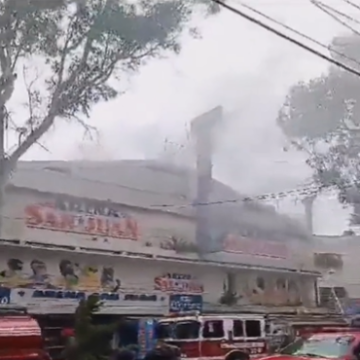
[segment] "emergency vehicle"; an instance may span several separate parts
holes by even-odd
[[[320,330],[327,326],[348,327],[347,323],[341,315],[321,314],[297,314],[289,315],[245,314],[211,314],[170,317],[158,320],[156,326],[156,338],[179,347],[183,358],[201,360],[241,360],[268,355],[292,342],[303,333]]]
[[[29,316],[24,308],[7,307],[5,304],[0,307],[0,360],[49,360],[50,358],[44,349],[42,336],[40,327],[36,320]]]
[[[320,327],[316,330],[312,328],[312,332],[304,333],[293,342],[272,356],[263,357],[262,360],[282,360],[325,359],[348,360],[360,360],[360,322],[350,321],[350,326],[332,327]]]
[[[267,353],[267,345],[265,329],[265,320],[264,316],[240,314],[242,315],[209,315],[174,317],[176,318],[164,318],[158,321],[156,330],[157,338],[170,344],[178,346],[181,352],[181,357],[186,359],[227,360],[244,360],[250,357],[258,357]]]

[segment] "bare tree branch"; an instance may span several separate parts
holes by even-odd
[[[137,70],[145,60],[159,55],[162,50],[180,51],[179,36],[194,9],[194,3],[189,0],[157,0],[153,2],[141,1],[139,5],[144,8],[140,12],[134,6],[111,0],[90,0],[86,1],[66,0],[53,0],[49,2],[44,0],[21,1],[17,0],[5,0],[0,10],[0,64],[2,71],[0,82],[0,106],[6,104],[13,94],[18,60],[25,55],[30,61],[33,55],[42,57],[50,75],[46,78],[40,94],[35,85],[38,80],[38,75],[30,81],[27,80],[27,69],[23,69],[27,95],[27,104],[29,115],[23,126],[14,126],[19,136],[19,143],[16,149],[8,155],[8,172],[13,168],[22,155],[34,144],[38,143],[41,138],[54,124],[56,119],[63,119],[81,125],[88,137],[95,133],[97,129],[86,122],[93,106],[102,101],[107,101],[121,94],[108,80],[124,71]],[[204,0],[195,0],[200,4],[204,5]],[[12,16],[15,10],[16,16]]]

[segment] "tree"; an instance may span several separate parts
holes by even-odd
[[[86,120],[90,114],[92,106],[102,101],[108,101],[117,97],[120,93],[115,80],[121,80],[121,74],[135,71],[147,60],[155,57],[167,51],[179,52],[181,48],[179,36],[184,29],[197,5],[203,5],[211,15],[219,10],[217,4],[203,0],[168,0],[140,1],[135,6],[121,0],[1,0],[0,6],[0,209],[3,202],[4,188],[19,159],[32,146],[54,125],[57,118],[80,124],[87,132],[91,129]],[[29,114],[26,118],[15,121],[13,112],[8,108],[19,74],[23,74],[26,84],[28,97],[26,105]],[[5,149],[5,133],[11,129],[17,133],[18,141],[14,149]],[[41,75],[36,72],[36,62],[41,68]]]
[[[81,300],[75,312],[75,318],[74,337],[69,342],[64,351],[64,357],[68,360],[99,360],[108,359],[112,351],[111,346],[111,339],[114,332],[117,328],[119,324],[101,325],[93,325],[93,316],[99,311],[102,304],[97,296],[90,296],[85,300]]]
[[[360,180],[360,79],[356,76],[334,66],[330,66],[327,73],[309,81],[296,84],[291,88],[279,113],[277,123],[288,138],[293,146],[298,150],[306,152],[308,156],[307,163],[314,171],[315,188],[309,189],[308,196],[329,187],[336,187],[339,191],[339,199],[343,202],[360,202],[360,198],[357,194]],[[360,66],[360,37],[356,35],[347,36],[334,38],[330,46],[331,54],[336,60],[354,64],[355,60],[359,59],[356,66]],[[341,53],[348,57],[341,57]]]

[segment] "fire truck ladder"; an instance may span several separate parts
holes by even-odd
[[[340,314],[344,314],[344,310],[340,298],[343,291],[343,289],[338,287],[331,286],[327,286],[325,287],[319,287],[319,295],[320,305],[321,305],[327,308],[332,311]]]
[[[345,314],[344,309],[342,305],[342,303],[339,298],[336,290],[333,286],[331,289],[333,297],[334,297],[335,302],[336,306],[336,310],[343,315]]]

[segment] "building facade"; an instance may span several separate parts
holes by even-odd
[[[215,250],[199,258],[195,236],[195,224],[191,202],[191,180],[175,171],[163,174],[159,169],[135,162],[105,163],[62,163],[33,162],[20,164],[7,191],[3,214],[0,261],[0,301],[27,306],[32,313],[72,313],[80,298],[92,293],[100,294],[105,303],[102,311],[106,313],[146,313],[163,314],[168,312],[171,295],[201,295],[204,305],[209,307],[221,304],[223,295],[230,292],[237,305],[272,306],[299,306],[312,307],[316,305],[315,284],[318,274],[309,260],[309,248],[305,234],[287,219],[282,218],[273,211],[254,204],[250,206],[240,204],[239,208],[223,209],[217,214],[213,212],[213,237],[208,240],[215,243]],[[215,187],[215,198],[228,199],[239,195],[218,183]],[[226,211],[230,211],[229,222],[220,221]],[[246,232],[237,231],[245,226]],[[260,230],[256,236],[256,225]],[[269,239],[263,236],[268,232]],[[236,211],[240,211],[239,220]]]
[[[359,236],[353,235],[344,235],[342,236],[314,236],[314,262],[317,269],[322,275],[319,281],[320,290],[325,289],[333,289],[345,309],[354,299],[360,304],[360,284],[358,277],[358,253],[360,254]],[[360,313],[360,305],[358,307]]]

